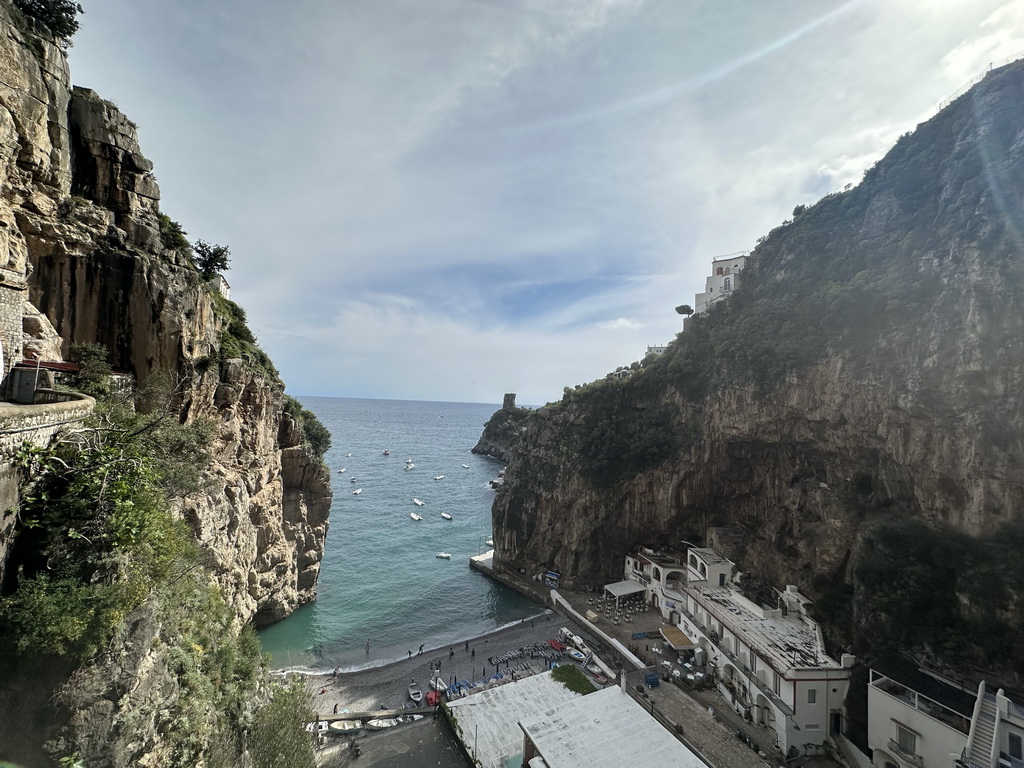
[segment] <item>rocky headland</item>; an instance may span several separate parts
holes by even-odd
[[[798,584],[815,599],[830,641],[869,659],[904,649],[967,680],[980,673],[1019,683],[1024,656],[1018,628],[1024,623],[1024,583],[1014,562],[1024,542],[1024,268],[1020,211],[1024,209],[1024,62],[990,72],[980,84],[903,138],[852,189],[828,195],[760,239],[748,262],[741,290],[690,322],[666,352],[629,378],[599,381],[573,390],[518,422],[503,486],[492,507],[496,567],[527,575],[555,569],[569,585],[621,579],[624,555],[639,546],[683,550],[690,542],[712,545],[770,585]]]

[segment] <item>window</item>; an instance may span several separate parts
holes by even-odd
[[[810,705],[816,703],[816,689],[810,688],[807,692],[807,701]]]
[[[730,275],[731,270],[729,269],[731,268],[727,267],[724,270],[724,275]]]
[[[731,278],[727,276],[724,280],[723,289],[725,291],[730,291],[731,289]]]
[[[725,574],[720,572],[719,577],[719,586],[725,586]]]
[[[898,736],[897,743],[900,751],[908,755],[916,754],[916,734],[901,726],[897,726]]]
[[[718,267],[716,270],[716,275],[723,275],[723,271],[724,271],[722,267]]]
[[[757,656],[751,653],[750,662],[750,666],[751,672],[756,673],[757,671]]]
[[[1024,745],[1022,745],[1022,738],[1021,734],[1009,733],[1009,756],[1016,759],[1024,759]]]
[[[776,672],[773,676],[773,690],[776,696],[781,696],[781,677]]]

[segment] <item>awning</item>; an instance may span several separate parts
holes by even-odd
[[[675,650],[683,650],[697,647],[696,644],[677,627],[661,627],[660,632],[663,637],[671,646]]]
[[[604,585],[605,591],[609,592],[613,597],[618,598],[637,593],[645,592],[646,587],[638,582],[630,580],[626,580],[615,583]]]

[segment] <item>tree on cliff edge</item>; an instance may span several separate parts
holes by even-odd
[[[193,246],[194,255],[193,260],[204,281],[210,280],[217,274],[222,273],[228,269],[230,252],[228,247],[209,243],[199,239]]]
[[[26,15],[42,23],[51,31],[54,36],[63,42],[65,46],[70,45],[70,40],[79,29],[78,14],[84,13],[82,6],[73,0],[14,0],[15,6]]]

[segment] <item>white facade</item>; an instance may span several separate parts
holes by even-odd
[[[748,252],[742,252],[737,254],[717,258],[712,261],[712,274],[706,278],[705,292],[695,295],[694,315],[704,311],[712,304],[729,296],[731,292],[739,287],[741,274],[744,268]]]
[[[868,694],[868,744],[873,754],[873,765],[877,768],[1024,768],[1024,708],[1016,704],[1000,690],[994,693],[988,691],[984,682],[980,683],[971,718],[922,695],[905,685],[872,671]]]
[[[709,548],[690,548],[684,563],[645,551],[626,559],[625,577],[644,584],[648,600],[703,652],[693,659],[708,658],[706,673],[714,678],[726,699],[753,723],[772,730],[779,749],[786,754],[792,748],[825,744],[830,734],[842,732],[850,673],[855,657],[843,655],[842,665],[826,655],[819,626],[806,614],[810,601],[790,585],[778,595],[778,608],[762,608],[741,595],[735,585],[735,565]]]
[[[658,356],[664,354],[667,350],[667,345],[663,346],[658,345],[654,346],[649,345],[647,348],[646,355],[644,356]]]

